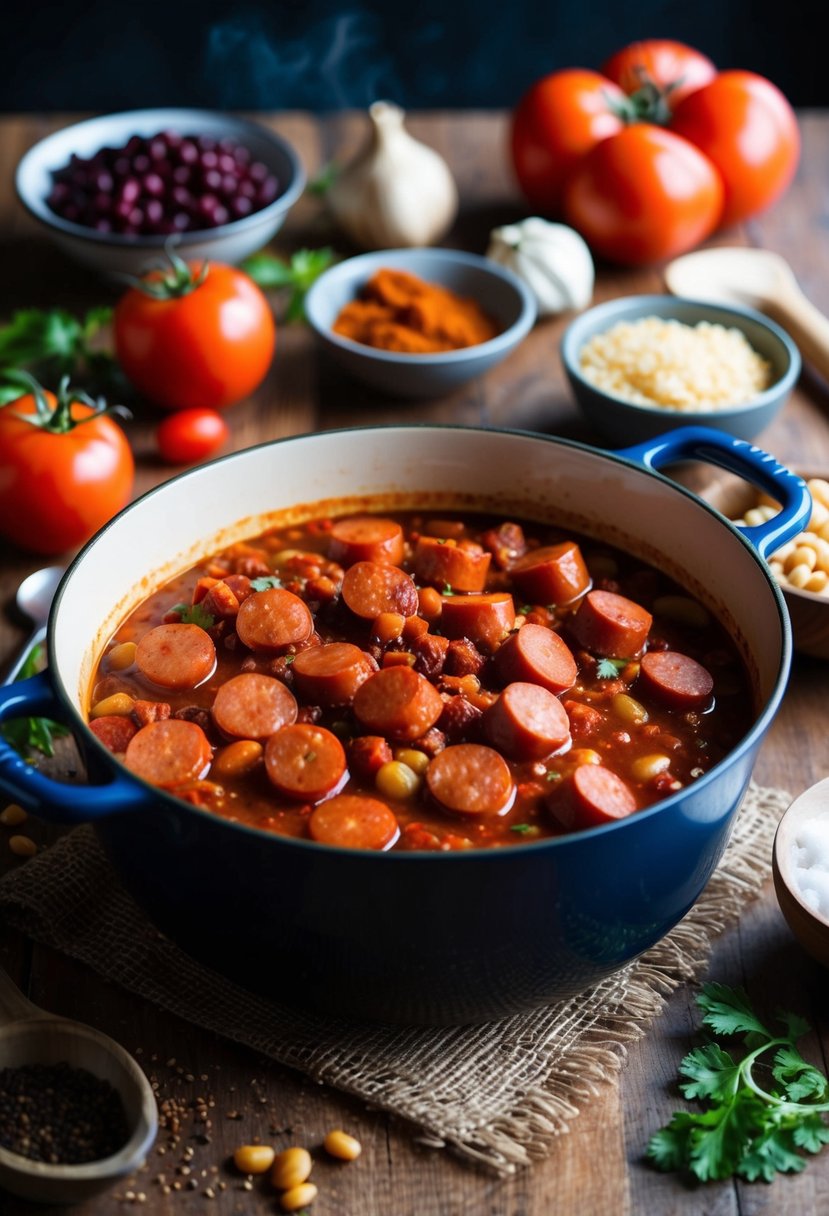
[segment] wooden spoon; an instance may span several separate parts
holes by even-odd
[[[0,1146],[0,1187],[26,1199],[50,1203],[71,1204],[82,1200],[139,1169],[158,1131],[157,1103],[146,1077],[134,1059],[113,1039],[82,1023],[52,1015],[29,1002],[0,967],[0,1070],[36,1063],[51,1065],[62,1062],[84,1069],[109,1082],[121,1095],[130,1132],[128,1142],[112,1156],[80,1165],[49,1164],[31,1160]]]
[[[756,248],[724,247],[690,253],[671,262],[665,269],[664,277],[669,290],[675,295],[716,303],[735,304],[754,308],[767,314],[782,325],[796,342],[804,358],[811,363],[824,378],[829,381],[829,319],[810,302],[801,290],[789,265],[780,255]]]

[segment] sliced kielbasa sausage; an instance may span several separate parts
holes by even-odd
[[[472,548],[462,547],[453,541],[446,541],[422,535],[417,542],[414,554],[414,569],[416,578],[421,582],[441,587],[446,586],[461,592],[483,592],[492,555],[478,546]]]
[[[373,672],[375,668],[369,656],[355,645],[343,642],[333,642],[304,650],[297,654],[292,665],[294,687],[301,698],[309,703],[322,706],[343,706],[351,703],[359,687]]]
[[[554,694],[540,685],[522,682],[515,682],[508,685],[483,717],[483,729],[490,742],[510,759],[521,761],[539,760],[566,746],[571,740],[569,718],[562,704]]]
[[[586,763],[577,767],[569,783],[569,790],[563,791],[566,801],[569,794],[571,823],[565,824],[575,830],[607,824],[628,816],[637,810],[636,798],[629,786],[613,771],[603,766]]]
[[[276,654],[295,644],[306,641],[313,632],[313,620],[310,610],[301,598],[284,588],[269,588],[250,595],[241,602],[236,619],[236,630],[241,641],[250,649],[260,652]]]
[[[283,727],[267,740],[264,757],[267,776],[278,791],[286,797],[313,803],[327,796],[341,784],[346,774],[346,759],[344,749],[339,739],[329,730],[313,724],[297,723]]]
[[[131,771],[153,785],[172,790],[202,778],[210,765],[212,754],[211,746],[202,728],[193,722],[171,718],[149,724],[138,730],[127,746],[124,762]]]
[[[222,685],[216,693],[211,712],[215,724],[224,735],[234,739],[264,740],[284,726],[294,722],[297,716],[297,703],[291,691],[279,680],[267,675],[251,672],[237,675]]]
[[[447,596],[443,597],[440,627],[445,636],[454,639],[466,637],[488,653],[495,651],[515,624],[515,611],[512,595],[508,593],[492,593],[490,594]]]
[[[404,741],[414,740],[435,725],[443,709],[443,700],[432,684],[409,666],[395,665],[381,670],[370,676],[358,689],[354,699],[353,708],[358,720],[370,731]]]
[[[365,515],[335,520],[330,530],[328,554],[331,559],[347,566],[359,561],[370,561],[399,565],[403,560],[405,550],[402,525],[393,520],[377,516]]]
[[[399,825],[396,817],[389,807],[377,799],[363,795],[337,795],[323,803],[312,812],[308,825],[311,838],[321,843],[346,848],[383,850],[391,846],[399,836]]]
[[[341,592],[343,600],[352,613],[364,620],[373,620],[383,612],[395,613],[405,617],[414,615],[418,608],[418,593],[412,578],[404,571],[393,565],[371,561],[359,561],[349,567],[344,576]]]
[[[569,603],[588,590],[591,583],[590,576],[578,546],[574,541],[533,549],[511,567],[510,573],[514,583],[529,603],[544,605],[561,605]]]
[[[137,727],[129,716],[121,715],[104,715],[89,722],[90,730],[108,750],[116,754],[125,752],[130,741],[137,732]]]
[[[200,626],[189,623],[166,623],[152,628],[138,641],[135,658],[138,668],[147,679],[159,686],[172,689],[191,689],[205,681],[213,672],[216,662],[215,646],[210,636]]]
[[[578,644],[592,653],[611,658],[630,658],[639,655],[645,645],[652,622],[652,615],[637,603],[613,592],[599,590],[589,592],[582,601],[570,622],[570,629]]]
[[[714,680],[708,670],[691,657],[679,652],[669,651],[654,651],[644,655],[641,660],[639,681],[651,693],[666,705],[681,710],[701,710],[709,703],[714,686]]]
[[[496,672],[502,683],[523,682],[538,684],[555,694],[562,693],[574,685],[578,674],[577,664],[569,648],[557,633],[543,625],[527,623],[507,639],[497,652],[495,660]]]
[[[488,746],[471,743],[463,743],[447,747],[432,760],[426,772],[426,783],[431,796],[446,810],[460,814],[477,815],[499,815],[509,808],[514,798],[515,790],[508,764],[500,754]]]

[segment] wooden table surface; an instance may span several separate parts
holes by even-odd
[[[189,1166],[160,1139],[128,1198],[125,1186],[74,1209],[85,1216],[102,1216],[136,1204],[155,1216],[206,1212],[224,1216],[275,1211],[274,1196],[261,1189],[246,1193],[226,1162],[234,1147],[258,1135],[278,1145],[319,1143],[326,1129],[343,1125],[362,1140],[364,1154],[348,1169],[321,1162],[314,1169],[320,1192],[313,1213],[358,1213],[362,1216],[556,1216],[641,1213],[799,1216],[829,1210],[829,1151],[809,1160],[804,1173],[779,1179],[772,1185],[724,1182],[694,1189],[649,1168],[642,1157],[650,1134],[667,1121],[677,1102],[674,1079],[697,1022],[691,989],[679,989],[643,1041],[632,1047],[618,1083],[609,1084],[583,1111],[546,1159],[503,1180],[467,1167],[446,1153],[422,1147],[394,1120],[161,1012],[82,967],[0,927],[0,959],[33,1000],[56,1012],[82,1019],[109,1033],[133,1050],[166,1095],[214,1095],[209,1144],[196,1140]],[[309,332],[301,326],[281,327],[273,370],[255,398],[227,411],[234,449],[286,435],[348,425],[405,420],[521,427],[598,442],[583,426],[565,383],[556,347],[566,321],[545,320],[502,366],[448,398],[424,403],[385,400],[347,382],[315,353]],[[71,115],[0,120],[0,320],[23,306],[81,307],[114,301],[113,288],[62,259],[13,197],[13,169],[31,143],[72,119]],[[769,1012],[780,1006],[800,1011],[817,1027],[807,1051],[824,1068],[829,1036],[826,975],[802,953],[784,923],[769,881],[738,923],[716,941],[708,977],[743,986]],[[409,129],[445,154],[459,182],[462,214],[445,243],[482,253],[490,227],[527,214],[509,177],[503,114],[470,112],[411,116]],[[829,313],[829,115],[804,112],[802,164],[792,189],[770,214],[717,238],[719,243],[760,245],[786,256],[812,302]],[[755,779],[797,793],[829,772],[827,665],[797,657],[786,698],[756,762]],[[762,435],[761,445],[795,467],[829,468],[829,390],[807,367],[782,416]],[[350,154],[365,129],[359,115],[259,117],[296,144],[311,177],[332,158]],[[27,634],[11,605],[18,582],[45,561],[3,548],[0,572],[0,670],[5,669]],[[293,211],[274,245],[277,252],[333,242],[340,253],[350,252],[328,225],[319,201],[308,195]],[[658,269],[632,271],[600,267],[595,300],[664,289]],[[148,408],[128,427],[138,461],[137,493],[168,475],[152,453],[153,414]],[[0,1194],[0,1211],[12,1216],[47,1211]],[[0,872],[24,863],[8,850],[8,829],[0,829]],[[32,820],[26,830],[45,848],[57,830]]]

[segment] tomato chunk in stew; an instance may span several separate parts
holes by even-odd
[[[275,833],[344,848],[447,851],[518,844],[615,823],[694,783],[737,744],[753,722],[752,690],[739,650],[712,613],[662,572],[606,544],[543,524],[464,513],[363,513],[275,528],[212,555],[159,589],[124,621],[104,651],[90,690],[90,729],[137,776],[213,814]]]

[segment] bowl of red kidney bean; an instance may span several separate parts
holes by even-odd
[[[184,256],[234,263],[267,244],[304,188],[305,173],[292,145],[268,127],[214,111],[170,108],[133,111],[92,118],[58,130],[37,143],[22,157],[16,172],[17,195],[32,215],[48,228],[59,247],[71,257],[105,273],[139,274],[162,255],[166,241],[173,240]]]
[[[129,507],[85,547],[58,589],[49,628],[50,673],[0,691],[0,719],[39,712],[68,721],[85,751],[94,783],[78,787],[48,780],[0,742],[0,784],[17,802],[64,822],[92,821],[127,887],[156,923],[192,954],[250,987],[281,994],[287,975],[296,1001],[341,1015],[407,1023],[461,1023],[495,1018],[579,992],[653,945],[690,909],[719,861],[761,743],[783,695],[792,651],[789,617],[764,556],[802,528],[811,506],[803,482],[765,454],[717,431],[691,427],[617,454],[523,432],[397,425],[312,434],[246,450],[171,479]],[[682,460],[712,461],[775,493],[783,510],[760,528],[741,529],[657,470]]]

